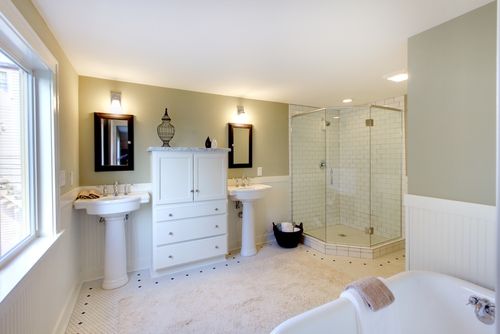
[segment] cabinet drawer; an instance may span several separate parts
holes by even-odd
[[[227,230],[227,215],[223,214],[224,215],[215,215],[179,220],[158,222],[156,226],[156,245],[162,245],[177,242],[196,239],[218,235],[226,234]]]
[[[193,203],[182,205],[174,205],[162,206],[155,209],[157,214],[156,219],[157,222],[181,219],[195,217],[210,215],[215,214],[221,214],[226,213],[227,209],[227,200],[222,200],[220,201],[214,201],[197,203]]]
[[[163,268],[201,260],[217,256],[223,255],[227,253],[227,235],[214,237],[170,245],[159,246],[153,251],[156,253],[154,266],[156,270]]]

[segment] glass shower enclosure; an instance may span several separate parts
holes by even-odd
[[[370,247],[401,238],[402,207],[403,117],[401,109],[372,105],[364,107],[340,108],[324,108],[291,116],[291,164],[292,186],[292,218],[295,223],[303,222],[305,234],[329,244]]]

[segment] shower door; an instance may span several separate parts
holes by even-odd
[[[353,108],[332,108],[327,110],[327,120],[331,123],[326,132],[327,160],[326,204],[327,242],[339,245],[362,246],[370,246],[370,236],[369,232],[370,222],[370,130],[365,121],[369,118],[369,107],[355,107]]]
[[[291,120],[291,147],[292,207],[292,218],[295,223],[303,223],[305,232],[310,235],[322,241],[326,241],[325,185],[326,173],[327,168],[325,154],[325,135],[326,131],[325,112],[324,108],[320,110],[293,116]]]

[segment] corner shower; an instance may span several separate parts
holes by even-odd
[[[344,253],[358,249],[358,254],[363,250],[370,250],[382,245],[390,245],[392,241],[400,241],[402,234],[402,212],[403,138],[403,113],[401,109],[382,105],[370,105],[362,107],[338,108],[325,108],[295,113],[291,117],[292,220],[297,223],[303,222],[307,241],[311,244],[322,244],[326,253],[330,249],[343,249]],[[365,257],[375,257],[379,255],[373,253]]]

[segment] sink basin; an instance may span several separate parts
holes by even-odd
[[[255,184],[247,186],[241,187],[232,186],[228,186],[228,192],[231,199],[235,201],[250,201],[262,198],[265,194],[265,192],[272,188],[271,186],[262,184]]]
[[[231,200],[236,201],[241,201],[243,205],[242,218],[242,237],[241,256],[251,256],[256,254],[257,250],[255,242],[255,228],[254,209],[253,205],[255,201],[264,197],[265,195],[272,187],[268,185],[260,184],[254,184],[242,187],[228,186],[228,193]]]
[[[79,199],[74,202],[75,209],[85,209],[88,215],[97,215],[101,217],[107,217],[119,214],[125,214],[137,210],[140,206],[140,204],[149,202],[149,194],[145,192],[138,192],[125,195],[113,196],[108,196],[97,199]]]
[[[123,286],[128,282],[126,252],[125,222],[127,221],[129,213],[138,209],[142,203],[148,203],[150,197],[148,192],[134,192],[126,195],[112,196],[108,196],[97,199],[79,199],[74,202],[74,209],[84,209],[88,215],[94,215],[100,217],[99,221],[105,223],[105,244],[104,267],[104,278],[102,284],[103,289],[114,289]]]

